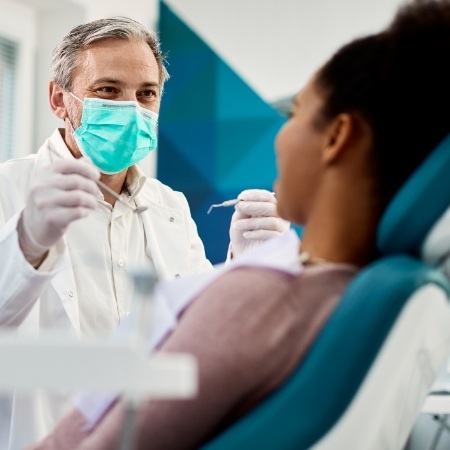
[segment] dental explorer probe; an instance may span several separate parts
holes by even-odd
[[[121,198],[118,194],[102,182],[100,180],[96,180],[96,184],[102,189],[109,194],[119,202],[123,204],[127,207],[129,208],[135,213],[141,214],[143,212],[149,208],[145,206],[134,207]],[[49,147],[50,152],[59,158],[59,159],[63,159],[61,155],[54,149],[51,147]],[[90,160],[86,158],[84,158],[88,161]]]
[[[219,204],[212,204],[208,210],[207,213],[209,215],[213,208],[220,207],[226,207],[233,206],[242,201],[242,199],[236,198],[237,199],[233,199],[225,201]],[[275,196],[275,192],[270,193]]]
[[[220,207],[224,207],[233,206],[240,202],[242,200],[240,199],[232,199],[223,202],[219,204],[212,204],[208,210],[207,213],[209,215],[213,208]]]

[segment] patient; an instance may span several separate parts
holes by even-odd
[[[199,447],[229,425],[279,387],[299,363],[331,313],[344,289],[359,269],[377,257],[375,238],[378,222],[386,205],[401,185],[433,148],[450,130],[449,108],[450,102],[450,1],[418,1],[404,6],[389,27],[383,32],[359,39],[343,47],[316,72],[296,97],[292,109],[292,116],[280,131],[275,142],[279,174],[275,186],[280,216],[305,227],[300,251],[305,268],[297,276],[259,268],[237,268],[225,274],[200,294],[183,313],[179,325],[160,347],[160,352],[188,352],[196,356],[199,366],[199,395],[190,401],[148,401],[140,409],[138,421],[138,449],[193,449]],[[65,417],[52,435],[33,449],[64,449],[105,450],[115,448],[122,422],[124,405],[118,400],[92,432],[83,430],[84,417],[77,409]]]

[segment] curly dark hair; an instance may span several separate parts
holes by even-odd
[[[450,0],[415,0],[407,3],[399,9],[392,23],[382,32],[355,40],[338,50],[319,72],[316,78],[316,86],[324,97],[325,103],[317,124],[326,123],[340,113],[346,112],[357,115],[364,119],[371,129],[373,137],[372,165],[381,203],[385,206],[398,189],[430,152],[450,131]]]

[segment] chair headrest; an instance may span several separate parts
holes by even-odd
[[[421,250],[427,237],[434,226],[450,206],[450,134],[443,139],[424,161],[408,179],[393,198],[387,207],[381,219],[378,229],[377,240],[378,248],[382,254],[405,253],[421,257]],[[444,238],[450,237],[450,231]],[[447,222],[450,224],[450,217]]]
[[[424,241],[421,252],[422,258],[428,264],[435,266],[440,264],[444,265],[444,270],[448,277],[450,274],[450,208],[445,211],[445,212],[431,229]]]

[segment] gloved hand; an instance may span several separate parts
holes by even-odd
[[[265,190],[255,189],[250,189],[240,193],[238,197],[241,201],[236,204],[234,213],[231,220],[230,229],[230,245],[227,260],[237,256],[247,250],[257,246],[268,239],[278,235],[288,230],[290,226],[289,222],[282,219],[277,215],[276,205],[277,201],[273,193]]]
[[[32,184],[26,204],[18,223],[19,244],[27,260],[33,265],[40,264],[45,254],[62,236],[71,222],[84,217],[97,206],[96,196],[99,191],[95,182],[100,176],[100,172],[92,165],[82,160],[64,160],[60,159],[37,172]]]

